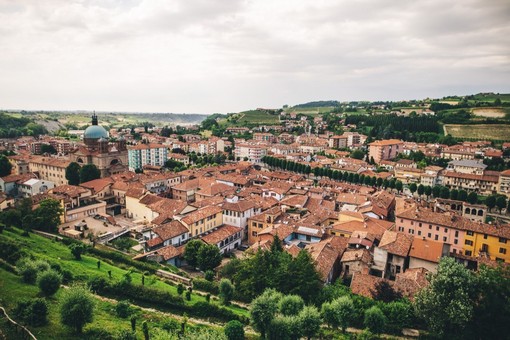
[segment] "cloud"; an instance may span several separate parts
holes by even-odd
[[[230,112],[261,106],[273,107],[321,99],[408,99],[485,91],[508,92],[510,75],[510,4],[505,0],[428,1],[364,0],[357,1],[253,0],[144,0],[72,1],[56,0],[12,2],[0,0],[0,51],[0,108],[80,109],[181,112]]]

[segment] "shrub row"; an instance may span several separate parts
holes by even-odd
[[[9,263],[3,259],[0,258],[0,268],[1,268],[12,273],[17,274],[17,272],[16,267]]]
[[[194,279],[193,280],[193,287],[194,289],[210,293],[214,295],[218,295],[219,293],[219,288],[217,283],[216,282],[212,282],[201,278],[196,278]]]
[[[149,263],[136,261],[127,256],[115,251],[108,251],[90,247],[88,249],[88,253],[93,255],[104,259],[108,259],[118,263],[122,263],[133,267],[141,271],[146,271],[153,274],[159,269],[160,269],[158,265],[151,264]]]
[[[100,277],[96,277],[88,281],[91,288],[95,293],[110,295],[120,299],[127,299],[133,302],[149,304],[158,307],[169,309],[174,312],[187,313],[188,315],[200,317],[209,317],[223,321],[238,320],[248,325],[249,319],[243,316],[238,315],[226,308],[204,302],[199,302],[192,305],[186,305],[182,297],[168,292],[145,286],[134,285],[129,282],[123,281],[112,283],[108,282],[105,278]]]

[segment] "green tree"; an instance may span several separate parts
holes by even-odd
[[[424,192],[427,197],[428,198],[429,198],[432,192],[432,188],[429,186],[425,186],[424,191]]]
[[[10,163],[8,158],[4,155],[0,155],[0,177],[4,177],[10,175],[11,173],[12,168],[12,164]]]
[[[100,178],[101,174],[99,169],[93,164],[87,164],[80,168],[80,183],[84,183],[92,180]]]
[[[467,201],[468,193],[464,190],[459,190],[457,199],[461,201]]]
[[[205,244],[203,242],[197,239],[193,239],[186,244],[184,252],[184,257],[190,266],[195,267],[197,266],[197,261],[199,249]]]
[[[317,295],[320,290],[322,284],[318,273],[315,268],[313,261],[309,252],[303,249],[298,253],[297,257],[290,262],[288,266],[287,278],[293,278],[287,281],[289,285],[285,291],[291,294],[298,294],[306,301],[312,301]]]
[[[61,221],[61,216],[63,213],[63,209],[59,201],[52,199],[44,199],[40,204],[38,208],[33,211],[33,227],[40,230],[50,232],[55,232],[57,228]]]
[[[229,279],[222,279],[219,284],[219,294],[220,300],[223,305],[230,305],[230,303],[234,295],[235,288],[233,284],[231,283]]]
[[[415,297],[415,304],[416,314],[422,318],[427,324],[430,330],[438,336],[442,338],[457,338],[461,336],[473,316],[476,292],[476,283],[474,274],[464,267],[464,265],[456,262],[455,259],[448,257],[443,257],[440,262],[436,273],[429,278],[430,284],[419,292]]]
[[[450,192],[450,199],[455,200],[457,200],[459,195],[459,194],[458,190],[454,189],[453,188]]]
[[[498,208],[500,213],[502,212],[502,208],[503,209],[506,207],[507,201],[506,197],[502,195],[499,195],[497,198],[495,203],[497,208]]]
[[[197,256],[197,263],[200,270],[204,271],[211,270],[215,268],[221,264],[222,256],[217,246],[215,245],[208,245],[204,244],[203,246],[199,248]]]
[[[409,189],[414,196],[415,191],[416,192],[418,188],[416,184],[415,183],[411,183],[409,186]]]
[[[491,195],[487,197],[485,201],[485,205],[488,207],[489,213],[496,205],[496,197],[495,195]]]
[[[425,186],[421,184],[419,184],[417,188],[417,192],[420,197],[424,194],[425,190]]]
[[[316,335],[319,332],[321,323],[322,322],[320,314],[316,307],[312,306],[305,306],[300,312],[298,316],[300,323],[300,327],[302,335],[310,339]]]
[[[251,324],[255,330],[261,333],[262,338],[265,338],[269,329],[271,322],[275,317],[278,310],[278,304],[282,296],[281,294],[276,291],[272,289],[267,289],[258,297],[253,300],[250,306],[250,316]]]
[[[364,326],[374,333],[379,334],[383,332],[385,328],[387,321],[386,317],[378,306],[374,306],[365,311]]]
[[[362,160],[365,155],[362,150],[357,149],[353,151],[352,151],[350,155],[350,157],[355,159]]]
[[[445,187],[441,187],[440,192],[440,197],[446,199],[448,199],[450,196],[450,192],[449,188]]]
[[[48,270],[38,274],[37,279],[37,284],[41,292],[46,296],[51,296],[55,294],[58,290],[62,281],[62,277],[57,271],[53,270]]]
[[[74,286],[62,291],[60,299],[60,316],[62,324],[74,329],[78,333],[82,333],[84,325],[93,321],[94,309],[94,302],[89,290],[82,286]]]
[[[283,296],[279,303],[279,310],[281,314],[287,316],[294,315],[298,315],[298,314],[304,307],[304,302],[302,298],[300,296],[296,295],[287,295]]]
[[[224,332],[228,340],[243,340],[245,339],[245,335],[244,328],[242,323],[236,320],[231,320],[225,325]]]
[[[86,247],[84,244],[80,243],[73,243],[69,245],[69,249],[71,250],[71,254],[75,257],[76,260],[81,260],[81,255],[85,253],[86,249]]]
[[[57,154],[57,151],[52,145],[48,144],[42,144],[41,147],[41,154]]]
[[[48,306],[44,298],[38,298],[30,300],[23,299],[17,302],[16,306],[13,311],[13,315],[18,319],[23,321],[32,326],[42,326],[47,324]]]
[[[478,196],[476,192],[470,192],[467,197],[467,199],[468,203],[472,204],[476,204],[478,201]]]
[[[411,326],[411,322],[414,318],[413,305],[407,300],[401,300],[388,303],[382,304],[381,305],[383,312],[387,318],[388,322],[386,327],[389,332],[396,334],[400,334],[403,328],[407,328]]]
[[[376,284],[374,288],[375,288],[372,292],[374,299],[388,303],[402,298],[402,295],[397,291],[386,281],[381,281]]]
[[[67,167],[65,172],[65,176],[68,181],[68,184],[73,185],[79,185],[80,183],[80,170],[81,168],[79,164],[75,162],[71,162]]]
[[[333,300],[333,307],[337,312],[338,319],[338,323],[344,333],[349,326],[352,322],[353,318],[352,317],[354,313],[354,305],[352,300],[347,296],[343,296]]]

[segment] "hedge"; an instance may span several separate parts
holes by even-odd
[[[217,283],[213,282],[200,278],[197,278],[193,279],[193,287],[194,289],[210,293],[214,295],[218,295],[219,293],[219,288]]]
[[[88,249],[88,253],[104,259],[108,259],[115,262],[125,264],[133,267],[141,271],[147,271],[153,275],[160,267],[160,266],[148,263],[133,260],[133,259],[127,256],[115,251],[108,251],[90,247]]]

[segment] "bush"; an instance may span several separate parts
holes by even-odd
[[[380,334],[384,331],[387,321],[385,316],[379,308],[374,306],[365,311],[364,325],[367,329],[376,334]]]
[[[117,338],[112,334],[105,329],[103,328],[89,328],[83,333],[83,338],[89,340],[116,340]]]
[[[91,291],[95,293],[100,294],[104,293],[110,285],[108,281],[103,277],[94,277],[89,280],[88,281],[87,283]]]
[[[181,329],[181,325],[177,320],[173,319],[167,319],[169,320],[165,320],[162,325],[161,328],[168,332],[170,332],[177,331]]]
[[[86,247],[84,244],[78,243],[80,244],[73,244],[69,245],[69,247],[73,256],[74,256],[76,260],[81,260],[81,255],[85,253],[86,249]]]
[[[60,315],[62,324],[72,328],[78,333],[81,333],[85,324],[92,322],[94,311],[94,301],[89,292],[84,286],[75,286],[68,289],[64,290],[60,301]]]
[[[61,275],[55,270],[51,269],[43,272],[40,272],[37,277],[37,284],[42,293],[46,296],[52,296],[57,292],[60,287],[62,279]]]
[[[23,300],[19,301],[13,311],[13,314],[16,318],[21,320],[32,326],[42,326],[47,324],[48,307],[45,299],[37,298],[38,299],[27,300]]]
[[[64,269],[60,272],[62,276],[62,283],[64,284],[68,284],[72,282],[73,280],[73,274],[70,270]]]
[[[405,328],[411,327],[411,324],[414,318],[414,310],[412,305],[410,302],[396,301],[390,303],[382,304],[381,308],[386,317],[388,321],[386,327],[386,331],[395,334],[401,334],[402,329]]]
[[[136,332],[134,332],[130,330],[122,330],[116,335],[115,339],[118,340],[137,340]]]
[[[127,301],[120,301],[116,304],[115,309],[116,313],[118,317],[122,318],[126,318],[130,316],[132,312],[131,306],[129,302]]]
[[[122,263],[133,267],[143,272],[147,272],[153,274],[161,267],[158,265],[137,261],[121,253],[114,251],[109,251],[96,248],[88,248],[88,253],[101,258],[110,260],[116,263]]]
[[[244,336],[245,334],[243,324],[236,320],[231,320],[233,321],[230,321],[225,325],[224,332],[228,339],[229,340],[244,340]]]
[[[0,259],[2,259],[6,261],[11,264],[15,264],[24,254],[24,253],[18,243],[17,243],[10,241],[4,240],[0,240]]]
[[[206,270],[208,271],[205,271],[204,276],[205,280],[210,281],[212,282],[214,279],[215,275],[214,271],[210,270]]]
[[[183,284],[181,283],[179,283],[177,287],[177,291],[178,295],[182,295],[182,293],[183,293],[185,289]]]
[[[210,293],[214,295],[218,295],[219,293],[219,288],[217,283],[215,282],[211,282],[204,279],[198,278],[197,278],[193,280],[193,287],[198,290]]]
[[[34,284],[36,281],[38,272],[38,268],[36,267],[34,262],[28,258],[21,258],[16,264],[17,269],[18,273],[22,278],[22,281],[29,284]]]
[[[229,279],[223,279],[220,281],[219,288],[219,295],[221,303],[225,305],[229,305],[233,297],[235,289],[233,284],[231,283]]]

